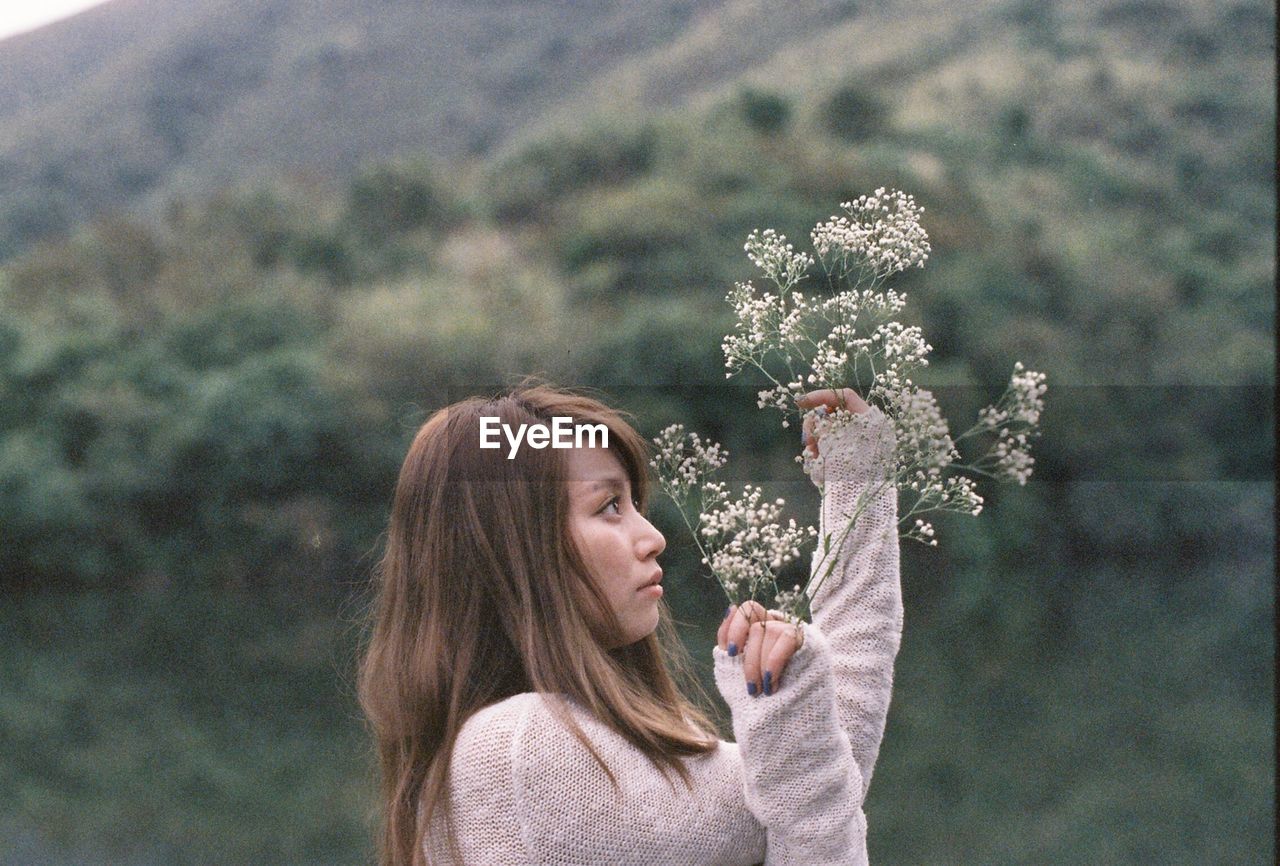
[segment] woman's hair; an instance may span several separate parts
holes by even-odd
[[[686,658],[664,605],[657,633],[613,650],[620,625],[571,538],[565,449],[522,447],[511,460],[506,448],[480,449],[480,418],[495,417],[513,429],[562,417],[607,428],[609,446],[627,473],[641,512],[647,505],[646,441],[616,412],[588,397],[528,380],[494,399],[474,397],[436,411],[417,432],[403,464],[394,495],[384,553],[374,572],[377,588],[372,631],[359,671],[359,697],[376,741],[382,772],[381,864],[407,866],[423,862],[422,837],[440,808],[450,851],[458,850],[447,797],[450,754],[462,725],[474,711],[518,693],[539,692],[617,786],[617,780],[559,698],[567,696],[632,743],[662,770],[670,769],[690,783],[681,757],[714,751],[713,723],[683,695],[670,671],[684,675]],[[676,654],[669,669],[662,642]]]

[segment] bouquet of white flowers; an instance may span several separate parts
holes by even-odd
[[[927,365],[930,348],[918,326],[905,326],[894,318],[905,307],[906,295],[883,287],[890,276],[909,267],[923,267],[931,250],[919,218],[923,211],[908,194],[883,188],[842,205],[843,214],[816,225],[811,234],[815,256],[795,251],[784,236],[770,230],[751,232],[744,250],[773,288],[760,294],[751,281],[736,284],[727,297],[737,316],[735,330],[723,341],[728,377],[748,368],[759,370],[773,385],[758,394],[758,407],[781,410],[783,428],[804,417],[796,399],[812,389],[850,387],[891,421],[895,441],[892,465],[880,485],[892,484],[905,498],[899,521],[900,537],[937,545],[933,526],[920,515],[933,511],[954,511],[977,515],[983,506],[972,475],[1025,484],[1033,469],[1029,443],[1038,435],[1046,378],[1016,362],[1009,384],[997,403],[983,409],[972,427],[953,439],[932,393],[911,381],[915,371]],[[835,563],[831,556],[859,518],[860,506],[848,523],[821,538],[822,554],[807,584],[787,590],[778,586],[779,569],[800,556],[801,546],[818,535],[815,528],[779,523],[784,501],[764,502],[761,488],[748,486],[736,500],[713,476],[728,457],[720,447],[674,425],[661,432],[654,464],[663,491],[675,501],[707,565],[732,602],[771,597],[775,608],[798,620],[807,612],[807,602]],[[828,436],[851,422],[852,413],[839,409],[811,419],[815,435]],[[827,290],[811,298],[796,289],[817,267],[825,277]],[[987,449],[968,462],[962,462],[957,442],[986,438]],[[882,486],[864,491],[860,504],[867,502]]]

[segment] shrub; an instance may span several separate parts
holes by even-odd
[[[648,175],[656,164],[659,142],[658,130],[651,124],[630,128],[601,121],[593,128],[582,133],[543,140],[496,164],[486,184],[491,191],[491,206],[496,217],[503,222],[522,221],[545,213],[567,195],[595,186],[616,186]]]
[[[739,110],[743,118],[752,129],[763,134],[776,134],[785,131],[791,120],[791,104],[786,98],[778,94],[747,88],[742,91],[738,100]]]
[[[369,242],[376,243],[389,236],[424,227],[442,229],[454,223],[458,217],[457,206],[441,188],[430,166],[423,162],[381,165],[362,171],[351,184],[348,192],[344,220],[356,235]]]
[[[856,84],[849,84],[839,88],[824,101],[820,110],[821,121],[828,132],[845,141],[855,143],[878,137],[884,134],[888,127],[889,114],[887,104],[874,94]]]

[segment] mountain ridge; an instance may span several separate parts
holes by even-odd
[[[943,4],[936,0],[822,1],[784,7],[755,0],[663,0],[578,4],[391,0],[373,9],[352,0],[273,0],[246,8],[229,0],[113,0],[68,19],[0,42],[0,261],[39,238],[67,232],[85,220],[117,208],[157,216],[169,202],[286,173],[343,181],[363,164],[423,153],[454,167],[509,151],[598,114],[608,123],[689,105],[707,109],[744,86],[780,92],[810,111],[834,89],[850,86],[885,105],[885,124],[923,136],[982,137],[996,130],[1018,148],[1029,134],[1093,148],[1137,177],[1168,185],[1174,174],[1249,179],[1273,163],[1272,66],[1261,63],[1274,13],[1254,1],[1222,6],[1194,0],[1086,0],[1072,5],[1026,2]]]
[[[66,229],[99,212],[122,206],[153,210],[174,194],[198,195],[254,176],[300,170],[349,175],[359,163],[423,151],[448,160],[482,153],[601,66],[662,41],[691,17],[721,4],[721,0],[667,0],[659,4],[597,3],[585,8],[569,3],[540,4],[388,2],[373,10],[353,0],[327,0],[310,4],[281,0],[247,9],[225,0],[182,5],[172,0],[115,0],[107,5],[0,43],[0,89],[14,94],[0,108],[0,196],[10,202],[0,227],[0,256],[13,251],[21,242]]]

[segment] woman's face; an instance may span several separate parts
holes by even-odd
[[[569,528],[587,565],[610,604],[622,628],[622,645],[633,643],[652,633],[658,624],[658,602],[664,592],[659,582],[663,574],[656,558],[665,548],[665,538],[635,507],[629,479],[621,463],[611,450],[598,448],[573,448],[568,452],[569,492]]]

